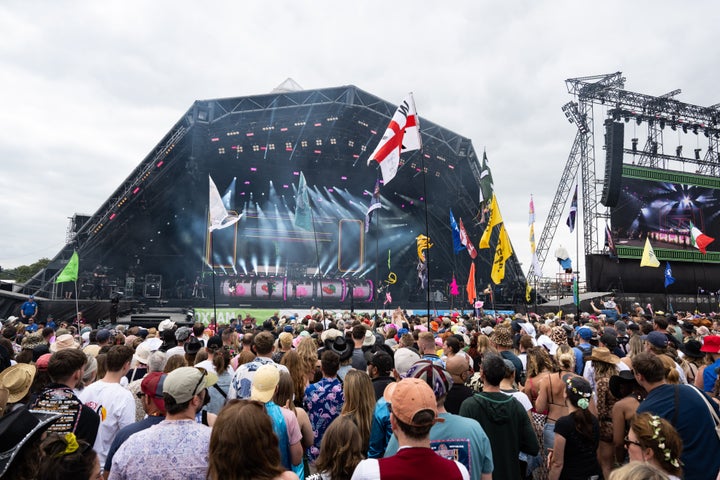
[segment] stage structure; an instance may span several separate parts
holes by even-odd
[[[537,248],[538,257],[541,263],[545,260],[573,186],[577,182],[581,187],[583,240],[588,290],[601,291],[687,294],[718,293],[720,285],[720,104],[704,107],[680,102],[674,98],[682,92],[678,89],[658,97],[625,90],[622,72],[611,74],[568,79],[566,83],[573,100],[561,107],[568,121],[576,126],[577,133]],[[650,241],[663,268],[638,268],[646,237]],[[710,245],[705,255],[693,247],[690,233],[693,225],[717,240]],[[604,169],[600,161],[601,181],[596,178],[595,133],[604,132]],[[664,271],[665,264],[670,261],[675,283],[664,289]],[[607,241],[606,224],[610,229],[612,242]],[[531,282],[538,280],[532,270],[528,275]],[[618,255],[611,255],[610,244],[614,246]]]
[[[27,292],[57,298],[63,294],[52,282],[75,248],[79,253],[83,295],[104,298],[119,292],[128,298],[175,299],[206,305],[212,298],[213,285],[218,301],[227,304],[325,305],[329,307],[383,306],[388,290],[393,300],[384,307],[424,305],[426,297],[418,279],[416,236],[428,233],[434,245],[429,252],[432,308],[448,308],[452,302],[447,288],[453,276],[464,285],[471,262],[466,252],[454,254],[448,212],[463,220],[472,241],[478,242],[485,225],[478,222],[480,163],[470,140],[421,117],[422,150],[403,155],[396,179],[380,188],[381,205],[366,233],[365,216],[379,172],[374,161],[369,167],[366,160],[382,135],[397,107],[352,85],[314,90],[278,89],[267,95],[196,101],[142,162],[92,216],[74,216],[67,245],[27,287]],[[242,215],[239,222],[208,237],[208,176],[212,177],[228,210]],[[515,255],[507,263],[505,280],[495,288],[496,304],[518,303],[524,294],[525,279]],[[312,228],[304,229],[295,225],[296,198],[301,171],[306,179],[312,213]],[[495,243],[476,260],[476,283],[481,291],[489,281]],[[455,307],[470,309],[464,295],[452,298]]]

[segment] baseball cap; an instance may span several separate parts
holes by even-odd
[[[171,396],[175,403],[179,404],[190,401],[194,396],[199,394],[204,389],[213,385],[217,382],[217,375],[200,368],[190,367],[180,367],[169,373],[165,379],[163,387],[163,393]]]
[[[429,360],[420,360],[411,366],[407,373],[407,378],[417,378],[423,380],[432,389],[436,399],[445,396],[453,385],[452,375],[443,368],[434,364]]]
[[[398,382],[390,383],[386,388],[383,395],[385,399],[391,406],[392,414],[403,423],[409,425],[419,427],[424,427],[444,420],[438,417],[437,405],[435,396],[432,389],[424,380],[417,378],[406,378]],[[432,411],[434,417],[431,423],[418,423],[414,421],[417,414],[426,410]]]
[[[266,403],[272,399],[279,381],[280,375],[278,368],[275,365],[267,364],[261,366],[255,373],[252,381],[251,390],[251,399]]]
[[[111,336],[111,334],[109,330],[105,329],[102,329],[97,332],[96,336],[96,340],[99,342],[105,342],[109,340]]]
[[[592,339],[593,337],[593,333],[591,329],[586,327],[582,327],[577,330],[577,335],[584,340],[588,341]]]
[[[216,335],[209,338],[207,342],[207,348],[210,350],[214,350],[222,348],[223,344],[222,339],[221,337]]]
[[[142,392],[150,398],[151,398],[157,407],[163,412],[165,412],[165,406],[163,394],[164,382],[167,375],[161,372],[151,372],[142,379],[140,387]]]
[[[663,348],[667,347],[668,343],[668,337],[664,333],[657,331],[651,331],[648,335],[641,337],[652,345],[658,348]]]

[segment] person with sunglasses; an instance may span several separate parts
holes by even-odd
[[[208,466],[208,452],[211,432],[211,428],[195,421],[195,415],[203,404],[207,386],[212,385],[216,379],[216,375],[194,367],[180,367],[167,374],[163,386],[163,398],[167,414],[165,420],[147,429],[132,435],[118,450],[113,459],[109,478],[114,480],[143,478],[205,480]]]
[[[682,450],[682,441],[672,424],[666,420],[650,413],[646,412],[635,415],[630,424],[630,428],[624,442],[630,461],[640,461],[651,464],[666,473],[671,480],[679,480],[682,475],[680,457]]]

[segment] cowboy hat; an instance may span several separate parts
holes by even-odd
[[[611,364],[615,364],[619,363],[620,359],[615,355],[610,352],[608,348],[604,347],[597,347],[592,350],[592,354],[588,358],[588,360],[593,360]]]
[[[61,417],[61,414],[29,410],[25,407],[16,410],[3,417],[0,421],[0,478],[6,473],[12,462],[25,444],[44,432],[53,423]]]
[[[328,340],[325,345],[329,350],[335,352],[340,358],[341,362],[349,359],[352,355],[354,349],[354,345],[347,340],[344,336],[337,336],[333,341]]]
[[[0,386],[7,388],[9,393],[7,402],[12,404],[17,402],[26,396],[32,384],[36,371],[36,366],[29,364],[19,363],[0,372]]]

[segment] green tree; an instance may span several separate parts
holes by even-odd
[[[2,272],[3,277],[13,279],[19,283],[25,283],[34,275],[43,269],[49,264],[51,260],[47,258],[43,258],[30,265],[25,265],[19,266],[13,269],[7,269]]]

